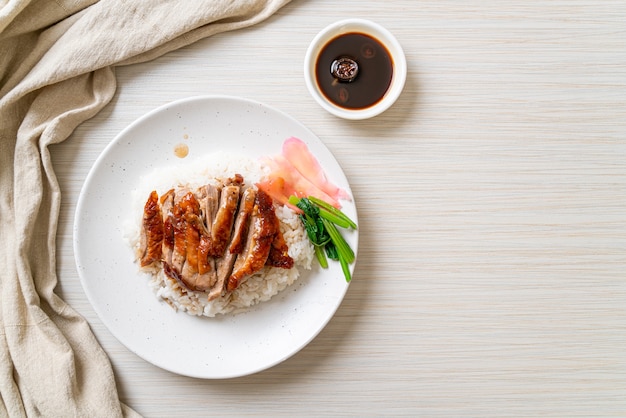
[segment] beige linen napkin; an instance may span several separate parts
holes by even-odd
[[[93,116],[111,100],[116,88],[114,67],[148,60],[212,34],[252,25],[268,17],[290,0],[200,0],[186,1],[150,0],[0,0],[0,357],[0,416],[113,417],[135,415],[134,411],[120,403],[110,362],[85,321],[54,293],[57,280],[55,268],[55,238],[61,197],[47,146],[64,141],[81,122]]]

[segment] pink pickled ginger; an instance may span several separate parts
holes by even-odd
[[[288,206],[300,214],[300,209],[288,203],[289,196],[305,197],[314,196],[338,208],[342,207],[338,199],[351,200],[346,191],[333,184],[328,180],[317,159],[313,156],[304,142],[297,138],[291,137],[285,141],[283,145],[282,154],[271,157],[267,157],[263,160],[270,168],[270,173],[264,181],[256,185],[278,202]]]
[[[309,150],[306,144],[302,140],[292,137],[284,141],[282,151],[283,155],[297,170],[302,176],[319,189],[335,200],[344,199],[349,200],[350,198],[347,192],[330,182],[327,178],[318,161],[315,157]]]

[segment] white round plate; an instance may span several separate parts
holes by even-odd
[[[352,195],[347,179],[333,155],[311,131],[288,115],[260,103],[244,99],[224,96],[202,96],[177,101],[159,108],[143,116],[121,132],[100,155],[87,177],[77,204],[74,227],[74,247],[78,271],[85,293],[102,321],[114,336],[131,351],[154,365],[178,374],[205,379],[231,378],[259,372],[285,360],[307,345],[324,327],[332,317],[343,299],[348,287],[338,262],[324,270],[315,265],[311,271],[305,270],[296,283],[266,302],[262,302],[244,313],[223,315],[214,318],[198,317],[176,311],[158,299],[148,286],[147,278],[139,273],[131,250],[124,238],[124,225],[131,216],[132,193],[140,178],[158,167],[182,166],[192,159],[218,151],[234,152],[253,157],[279,154],[284,140],[292,136],[302,139],[320,162],[329,179]],[[173,149],[182,141],[190,147],[187,158],[177,158]],[[357,215],[353,202],[345,202],[343,210],[356,221]],[[345,236],[356,253],[358,242],[358,232]]]

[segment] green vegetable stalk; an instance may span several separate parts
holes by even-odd
[[[328,268],[328,259],[339,261],[347,283],[351,281],[351,276],[349,265],[354,262],[355,258],[354,252],[336,227],[347,229],[356,229],[358,225],[340,210],[322,200],[312,196],[301,198],[291,195],[289,202],[304,211],[300,216],[308,236],[314,247],[316,258],[322,268]]]

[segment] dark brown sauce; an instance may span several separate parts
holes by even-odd
[[[338,106],[349,109],[363,109],[373,106],[382,99],[390,86],[393,74],[393,63],[390,53],[379,41],[366,34],[353,32],[340,35],[330,40],[322,49],[317,59],[315,70],[316,81],[323,95],[330,101]],[[352,81],[342,81],[333,74],[333,62],[346,57],[358,63],[358,73]]]

